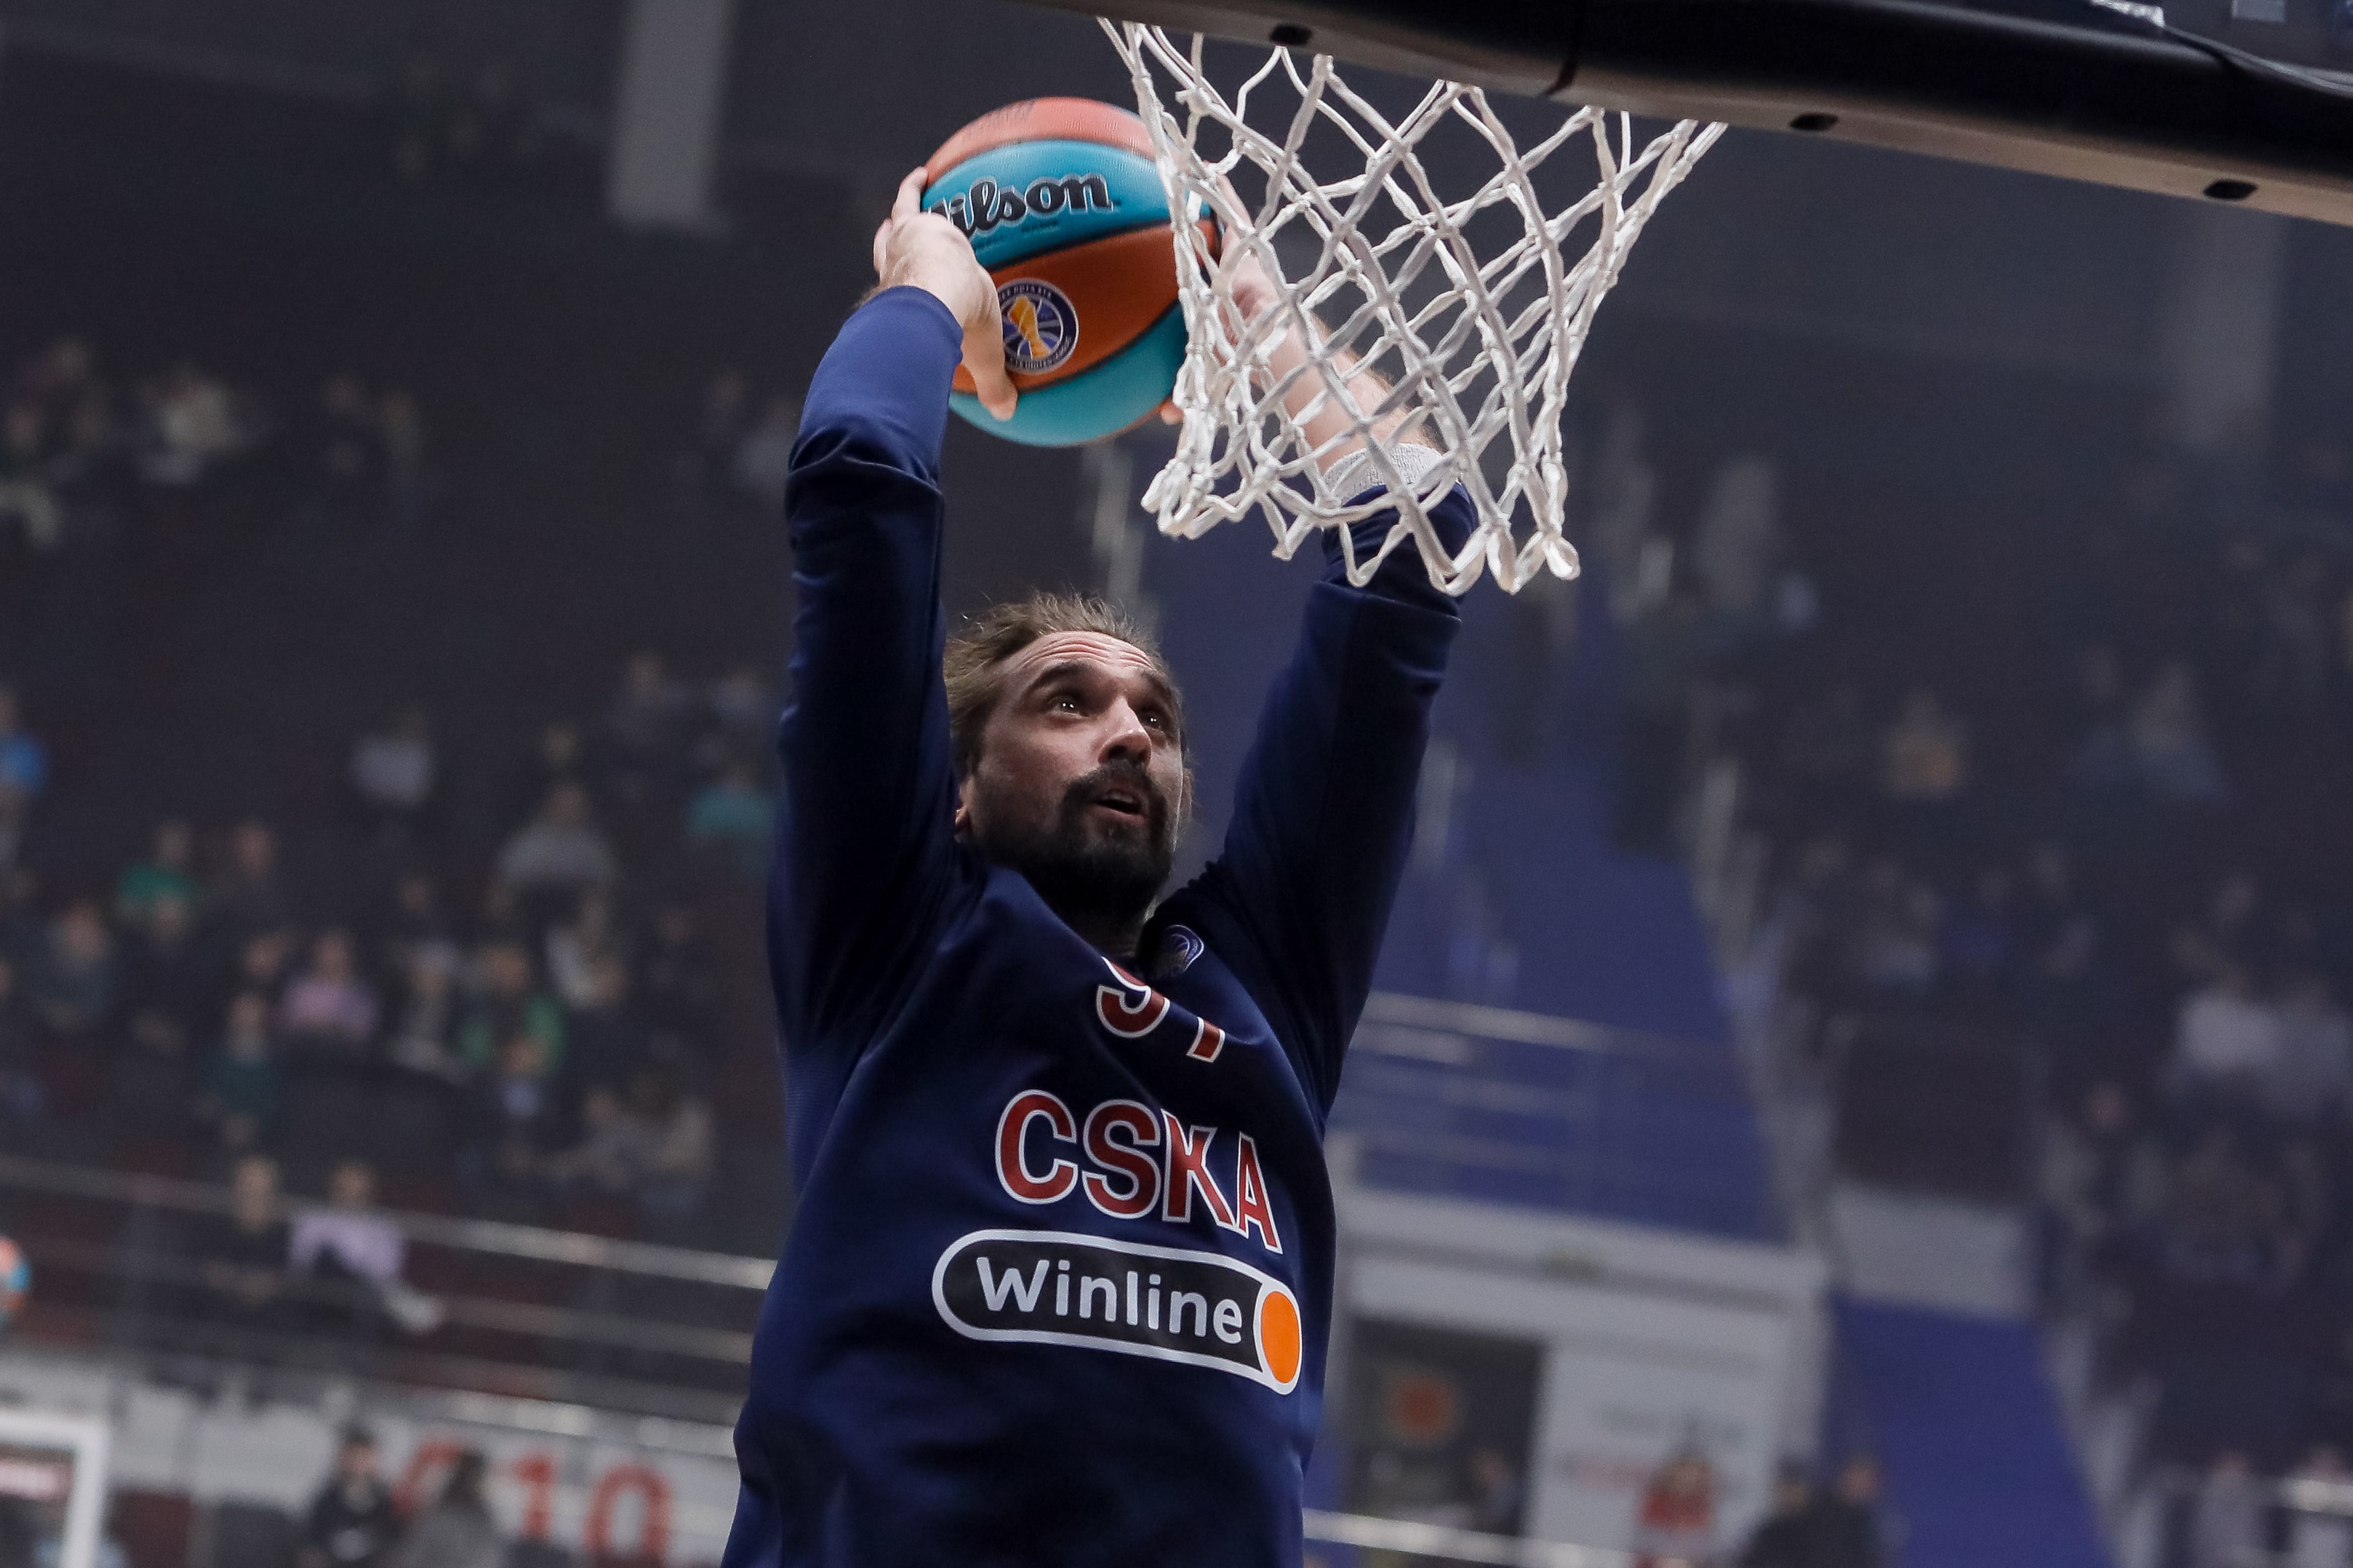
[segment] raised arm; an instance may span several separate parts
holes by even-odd
[[[1363,590],[1349,586],[1337,533],[1324,534],[1324,579],[1312,590],[1297,648],[1268,694],[1254,744],[1243,765],[1224,849],[1204,879],[1204,889],[1245,933],[1241,951],[1259,972],[1245,978],[1268,1011],[1286,1016],[1286,1033],[1325,1107],[1337,1089],[1342,1055],[1364,1005],[1412,836],[1416,794],[1430,711],[1460,620],[1455,601],[1431,585],[1418,550],[1395,551]],[[1340,398],[1370,411],[1388,395],[1386,381],[1347,358],[1311,364],[1305,335],[1323,331],[1314,317],[1294,310],[1289,328],[1274,340],[1267,363],[1330,479],[1346,486],[1348,470],[1370,478],[1372,468]],[[1239,251],[1229,287],[1234,310],[1247,321],[1289,307],[1250,253]],[[1403,478],[1419,479],[1436,454],[1400,441],[1415,417],[1409,407],[1383,416],[1372,431]],[[1474,521],[1468,496],[1457,486],[1430,514],[1446,546],[1460,549]],[[1398,518],[1387,510],[1353,525],[1356,557],[1374,554]]]
[[[941,676],[944,628],[938,602],[943,507],[937,473],[952,376],[960,358],[973,366],[986,405],[1009,412],[995,291],[964,237],[944,220],[920,213],[921,173],[911,175],[874,244],[881,289],[847,321],[811,382],[785,497],[797,595],[791,700],[780,732],[786,784],[770,895],[771,959],[782,1025],[795,1048],[814,1050],[872,1020],[949,883],[955,862],[951,828],[955,784]]]
[[[1337,1089],[1342,1055],[1361,1013],[1412,837],[1417,787],[1430,718],[1460,619],[1455,602],[1431,586],[1416,551],[1395,552],[1363,590],[1347,585],[1336,536],[1325,536],[1325,577],[1311,590],[1298,647],[1269,692],[1252,748],[1242,768],[1223,852],[1205,878],[1205,888],[1244,929],[1261,973],[1246,978],[1269,1011],[1288,1015],[1292,1043],[1325,1107]],[[1431,514],[1451,545],[1466,540],[1472,521],[1468,498],[1458,487]],[[1359,555],[1377,546],[1396,518],[1387,511],[1357,524]]]

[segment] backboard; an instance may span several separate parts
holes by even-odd
[[[2353,0],[1113,0],[1119,16],[1240,41],[1306,48],[1349,62],[1670,119],[1696,118],[1897,149],[2353,225]],[[1095,10],[1088,0],[1047,0],[1068,8]]]

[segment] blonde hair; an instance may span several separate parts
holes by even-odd
[[[1100,596],[1035,592],[1024,600],[1000,603],[975,616],[945,646],[943,666],[954,757],[958,777],[969,776],[978,763],[984,730],[1001,691],[1000,669],[1006,661],[1041,637],[1065,632],[1092,632],[1124,641],[1142,652],[1169,688],[1181,750],[1187,736],[1176,683],[1149,630],[1124,610]]]

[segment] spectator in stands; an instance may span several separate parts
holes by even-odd
[[[652,925],[650,944],[638,967],[637,990],[640,1015],[648,1026],[694,1041],[706,1038],[713,1026],[718,1005],[714,965],[691,903],[670,900],[658,908]]]
[[[1926,688],[1915,688],[1906,693],[1897,714],[1882,741],[1881,779],[1883,790],[1894,800],[1927,804],[1945,804],[1960,796],[1969,782],[1968,726],[1946,709],[1934,692]]]
[[[626,954],[610,889],[595,884],[581,892],[569,920],[550,928],[545,942],[546,972],[554,993],[566,1007],[575,1012],[594,1005],[595,967],[607,956]]]
[[[2251,971],[2258,960],[2257,931],[2263,904],[2261,884],[2251,871],[2240,867],[2222,878],[2202,914],[2176,930],[2167,948],[2174,966],[2191,983],[2214,981],[2233,964]]]
[[[94,396],[102,396],[104,389],[99,376],[96,359],[87,342],[69,335],[56,340],[16,372],[13,392],[16,399],[37,409],[50,425],[61,424],[70,413]]]
[[[2304,970],[2288,981],[2275,1012],[2279,1051],[2265,1083],[2265,1100],[2274,1114],[2293,1124],[2340,1124],[2353,1107],[2353,1020],[2338,1004],[2327,975],[2316,970]]]
[[[1856,924],[1848,940],[1850,969],[1854,978],[1883,1000],[1915,999],[1928,994],[1938,978],[1941,900],[1929,884],[1912,879],[1894,857],[1881,857],[1866,869]]]
[[[2280,1256],[2289,1220],[2284,1193],[2247,1159],[2236,1130],[2226,1121],[2209,1125],[2192,1150],[2171,1173],[2162,1209],[2162,1262],[2178,1279],[2259,1289],[2277,1282],[2286,1260]]]
[[[2189,1568],[2253,1568],[2267,1559],[2265,1534],[2266,1487],[2244,1452],[2235,1447],[2220,1450],[2197,1488],[2191,1509]]]
[[[201,1310],[208,1318],[234,1331],[259,1333],[287,1328],[285,1307],[286,1269],[290,1236],[283,1213],[278,1165],[265,1155],[248,1154],[238,1159],[231,1172],[228,1214],[205,1216],[195,1226],[191,1240],[198,1277],[207,1293]]]
[[[49,769],[47,751],[41,742],[25,728],[18,697],[14,688],[0,683],[0,789],[11,790],[27,803],[38,797],[47,786]]]
[[[2174,1057],[2168,1072],[2179,1091],[2206,1099],[2255,1101],[2281,1068],[2283,1050],[2279,1015],[2255,994],[2244,967],[2227,960],[2215,980],[2184,998],[2179,1013]]]
[[[289,1271],[310,1280],[320,1303],[312,1317],[317,1326],[332,1331],[369,1333],[381,1320],[387,1298],[401,1289],[406,1243],[399,1227],[375,1209],[375,1173],[364,1160],[344,1160],[330,1174],[327,1205],[303,1211],[294,1222],[290,1241]]]
[[[1877,1460],[1865,1454],[1848,1458],[1839,1470],[1834,1489],[1817,1497],[1808,1515],[1805,1532],[1809,1546],[1808,1568],[1880,1568],[1886,1556],[1877,1512],[1883,1486]]]
[[[391,905],[375,924],[376,952],[383,971],[397,975],[406,975],[417,961],[428,958],[453,972],[463,958],[453,924],[443,909],[440,883],[429,869],[405,870],[395,881]]]
[[[34,1046],[34,1025],[30,1011],[18,991],[14,961],[0,953],[0,1119],[25,1121],[39,1117],[47,1100],[46,1088],[38,1075]]]
[[[375,1435],[364,1426],[352,1426],[343,1432],[333,1473],[314,1500],[305,1522],[298,1561],[299,1568],[385,1568],[401,1529],[396,1500],[381,1474],[381,1461]]]
[[[386,1056],[395,1065],[452,1083],[464,1078],[468,1069],[459,1047],[459,1016],[454,957],[437,947],[419,947],[411,951],[406,968],[403,1001],[387,1040]]]
[[[557,1102],[544,1044],[526,1029],[502,1041],[490,1071],[475,1080],[468,1110],[469,1130],[464,1163],[469,1180],[477,1186],[524,1187],[535,1178],[545,1156],[554,1152],[561,1142]]]
[[[708,380],[691,438],[676,459],[675,471],[680,481],[687,489],[710,494],[728,475],[730,465],[748,422],[750,384],[739,371],[722,368]]]
[[[37,551],[53,551],[63,541],[66,512],[52,485],[45,422],[38,405],[21,402],[9,405],[0,415],[0,537],[4,537],[7,525],[16,525],[29,547]]]
[[[636,1073],[629,1084],[626,1109],[647,1128],[647,1153],[638,1195],[640,1208],[653,1217],[669,1220],[686,1220],[700,1212],[715,1168],[715,1132],[709,1105],[699,1097],[683,1092],[672,1074],[650,1067]]]
[[[163,892],[148,902],[146,917],[132,928],[122,942],[125,1005],[135,1025],[142,1018],[159,1020],[184,1041],[196,1035],[217,995],[216,973],[199,938],[189,901],[178,892]]]
[[[297,948],[297,933],[289,927],[258,932],[245,939],[237,949],[232,982],[233,988],[250,990],[270,1000],[273,1005],[290,979],[290,968]]]
[[[92,1035],[109,1020],[117,998],[119,975],[116,945],[96,901],[79,898],[71,902],[50,926],[30,994],[34,1010],[44,1027],[56,1037],[81,1037]]]
[[[2075,784],[2087,791],[2104,794],[2128,789],[2136,781],[2136,764],[2129,735],[2129,716],[2123,700],[2121,670],[2111,649],[2101,647],[2087,653],[2078,688],[2083,726],[2070,759],[2069,772]]]
[[[118,1126],[142,1132],[176,1137],[187,1129],[192,1094],[191,1031],[177,1017],[160,1008],[134,1005],[126,1010],[125,1024],[117,1041],[109,1073],[109,1112]]]
[[[1939,940],[1939,964],[1948,999],[1957,1006],[1980,1017],[1996,1008],[2013,992],[2014,944],[2013,883],[2008,868],[1996,865],[1980,869],[1968,900],[1956,902],[1947,913]]]
[[[2126,1231],[2155,1208],[2162,1178],[2156,1151],[2137,1124],[2130,1096],[2121,1085],[2105,1079],[2090,1086],[2076,1119],[2054,1118],[2042,1139],[2040,1181],[2044,1213],[2052,1227],[2045,1286],[2061,1306],[2073,1302],[2102,1264],[2113,1264]]]
[[[1809,1516],[1813,1501],[1814,1486],[1810,1468],[1800,1461],[1784,1461],[1777,1474],[1770,1511],[1752,1533],[1736,1562],[1736,1568],[1814,1568],[1809,1536]]]
[[[2323,1158],[2318,1144],[2310,1137],[2295,1137],[2277,1151],[2275,1182],[2282,1194],[2280,1213],[2273,1227],[2279,1275],[2282,1284],[2293,1287],[2304,1274],[2329,1226],[2336,1209],[2330,1163]]]
[[[648,1164],[652,1129],[639,1117],[633,1115],[609,1083],[592,1082],[583,1096],[579,1113],[580,1137],[571,1147],[551,1154],[542,1162],[541,1170],[560,1194],[584,1190],[616,1197],[631,1192]]]
[[[122,449],[107,391],[95,384],[75,402],[58,427],[60,438],[53,442],[47,470],[61,500],[65,502],[66,542],[70,542],[76,535],[77,520],[86,519],[97,524],[92,532],[104,528],[112,518],[112,492],[121,470]]]
[[[207,916],[239,944],[256,934],[282,931],[295,923],[296,907],[280,872],[277,835],[268,823],[256,816],[238,823],[230,837],[228,866],[211,889],[207,902]]]
[[[1483,1443],[1472,1450],[1468,1465],[1472,1500],[1468,1525],[1472,1530],[1484,1533],[1509,1536],[1518,1535],[1523,1526],[1526,1501],[1526,1487],[1519,1467],[1500,1447]]]
[[[539,1044],[543,1070],[554,1072],[562,1068],[565,1038],[564,1013],[556,1000],[537,986],[529,952],[518,942],[500,941],[484,945],[476,962],[476,993],[469,1002],[457,1038],[461,1058],[475,1069],[491,1068],[500,1049],[518,1036],[528,1035]]]
[[[309,965],[288,984],[280,1005],[280,1027],[288,1044],[294,1048],[346,1058],[356,1058],[373,1041],[379,1021],[379,1005],[374,993],[359,974],[355,951],[349,932],[339,927],[322,931],[313,942]]]
[[[184,490],[197,484],[222,464],[248,449],[258,436],[227,385],[184,361],[164,376],[141,388],[142,420],[136,445],[139,474],[150,486]]]
[[[200,891],[193,873],[194,834],[185,818],[167,818],[156,826],[149,858],[125,869],[116,885],[114,906],[117,918],[129,927],[146,923],[156,902],[168,897],[178,900],[184,910],[192,913]]]
[[[2057,935],[2059,931],[2082,912],[2073,858],[2063,844],[2047,838],[2033,845],[2025,856],[2019,889],[2018,921],[2021,950],[2031,956],[2039,954]]]
[[[691,708],[692,693],[670,676],[666,659],[656,650],[641,647],[625,664],[621,681],[605,718],[604,733],[607,742],[628,752],[650,757],[676,745],[680,726]]]
[[[484,1493],[489,1467],[483,1454],[469,1449],[459,1455],[439,1499],[418,1517],[390,1558],[387,1568],[499,1568],[504,1548]]]
[[[2051,1038],[2063,1046],[2078,1044],[2113,1021],[2118,979],[2109,963],[2106,931],[2096,915],[2083,911],[2068,919],[2046,942],[2031,952],[2021,982],[2023,1009]]]
[[[609,841],[595,823],[587,791],[581,784],[567,782],[554,787],[537,816],[516,831],[501,849],[497,868],[501,880],[521,892],[574,892],[589,884],[613,881],[618,867]]]
[[[360,803],[381,828],[396,837],[417,832],[433,797],[438,780],[438,758],[430,713],[419,704],[405,706],[384,728],[362,736],[354,743],[350,764],[350,780]]]
[[[586,745],[577,725],[555,721],[541,728],[528,754],[519,760],[502,788],[501,801],[501,821],[520,822],[540,809],[559,784],[584,783],[586,771]]]
[[[493,875],[484,884],[471,932],[478,954],[493,943],[509,942],[529,948],[542,927],[527,915],[516,889],[502,879]],[[550,900],[538,900],[538,903],[548,904]]]
[[[707,767],[727,758],[762,752],[772,744],[779,713],[776,696],[755,665],[740,664],[712,684],[706,700],[714,729],[705,744],[717,749],[697,759]]]
[[[671,678],[662,655],[644,649],[630,658],[598,734],[596,756],[600,790],[622,836],[641,852],[674,833],[677,789],[684,778],[684,730],[695,706],[692,689]]]
[[[379,489],[383,469],[380,426],[366,386],[359,377],[345,372],[330,375],[322,386],[309,431],[302,433],[313,496],[322,506],[349,514],[354,512]]]
[[[689,846],[706,854],[744,879],[755,880],[765,875],[775,806],[766,792],[760,787],[752,767],[739,758],[725,763],[716,777],[698,791],[689,806],[684,835]]]
[[[2353,1568],[2353,1517],[2348,1517],[2348,1503],[2353,1503],[2353,1476],[2337,1448],[2325,1443],[2312,1447],[2302,1464],[2287,1477],[2290,1503],[2327,1503],[2334,1506],[2326,1510],[2300,1507],[2293,1514],[2288,1529],[2284,1568]]]
[[[766,399],[757,422],[744,435],[734,452],[730,474],[738,491],[772,512],[781,507],[791,453],[797,438],[801,409],[798,401],[780,394]]]
[[[16,871],[26,840],[31,805],[29,798],[15,785],[0,782],[0,876]]]
[[[565,1042],[565,1072],[574,1084],[616,1086],[626,1083],[648,1056],[649,1033],[634,1006],[630,967],[617,951],[600,953],[591,965],[585,994],[566,1021]]]
[[[2250,693],[2258,699],[2296,707],[2311,702],[2325,689],[2332,652],[2333,630],[2329,623],[2330,574],[2327,560],[2308,551],[2267,578],[2262,596],[2257,646],[2249,677]]]
[[[199,1118],[214,1126],[226,1148],[256,1148],[275,1131],[280,1114],[284,1090],[270,1027],[271,1010],[266,996],[254,991],[240,992],[229,1004],[220,1040],[205,1065],[196,1108]]]
[[[1715,1504],[1717,1483],[1713,1466],[1704,1455],[1694,1448],[1673,1453],[1652,1476],[1639,1504],[1632,1538],[1635,1568],[1683,1568],[1712,1560],[1715,1542]]]
[[[2225,781],[2208,736],[2195,677],[2187,661],[2176,660],[2165,667],[2133,712],[2127,735],[2136,773],[2142,785],[2157,797],[2184,804],[2203,804],[2220,800],[2225,793]]]

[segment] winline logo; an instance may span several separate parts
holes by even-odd
[[[943,1253],[935,1268],[932,1292],[942,1318],[959,1333],[973,1339],[1077,1346],[1223,1370],[1286,1394],[1299,1382],[1303,1344],[1299,1304],[1285,1285],[1263,1272],[1219,1254],[1114,1241],[1075,1233],[987,1229],[964,1236]]]

